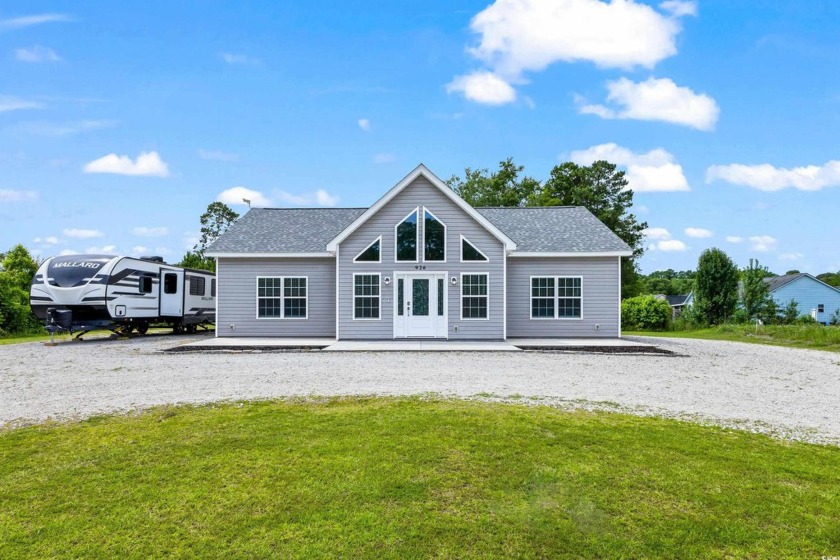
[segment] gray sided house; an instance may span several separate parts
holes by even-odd
[[[472,208],[424,166],[420,165],[369,208],[253,209],[235,223],[206,251],[217,260],[217,337],[332,337],[346,339],[438,338],[456,340],[500,340],[519,337],[620,337],[620,257],[632,255],[629,247],[584,207],[514,208]]]

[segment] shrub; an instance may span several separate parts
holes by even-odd
[[[671,317],[671,307],[666,301],[648,295],[629,298],[623,301],[621,306],[622,316],[622,327],[631,330],[667,330]]]
[[[818,323],[816,319],[811,316],[812,315],[801,315],[797,317],[793,323],[799,325],[813,325]]]

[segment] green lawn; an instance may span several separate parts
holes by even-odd
[[[722,326],[686,331],[625,331],[621,334],[628,336],[649,336],[731,341],[799,348],[808,348],[836,352],[840,352],[840,327],[834,326],[806,325],[765,325],[756,329],[755,325],[722,325]]]
[[[673,421],[604,413],[570,413],[544,407],[414,399],[346,399],[317,402],[273,402],[155,409],[140,415],[101,417],[82,422],[24,428],[0,434],[0,558],[301,557],[446,558],[514,556],[524,558],[723,558],[816,557],[840,554],[840,448],[780,442],[764,436]]]

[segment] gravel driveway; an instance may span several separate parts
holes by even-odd
[[[840,354],[736,343],[680,339],[656,339],[659,346],[683,356],[570,354],[527,352],[495,353],[164,353],[160,351],[197,337],[157,336],[127,340],[87,341],[47,347],[39,343],[0,346],[0,424],[19,424],[136,409],[167,403],[196,403],[289,396],[336,395],[411,395],[424,394],[533,402],[573,408],[616,410],[635,414],[682,418],[762,432],[785,438],[840,445]]]

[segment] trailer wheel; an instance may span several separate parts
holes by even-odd
[[[185,326],[185,332],[188,334],[194,334],[198,331],[195,324],[190,324]]]
[[[142,335],[144,335],[148,332],[149,326],[147,323],[142,323],[137,325],[137,332]]]
[[[184,327],[180,324],[174,324],[173,327],[173,334],[182,334],[184,331]]]

